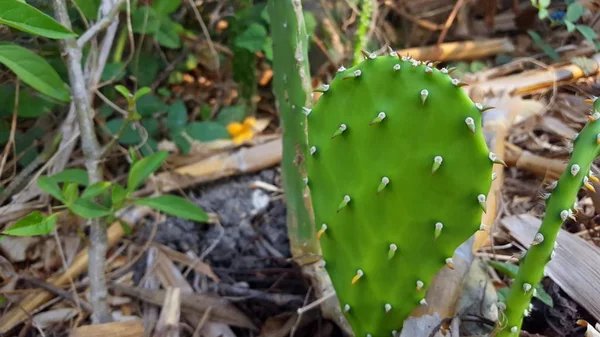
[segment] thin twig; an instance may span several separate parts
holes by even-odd
[[[118,0],[118,3],[111,9],[109,13],[92,26],[83,34],[80,37],[77,41],[77,48],[83,49],[86,44],[98,34],[110,25],[113,21],[113,20],[120,11],[120,7],[124,2],[126,0]]]
[[[77,306],[81,305],[81,307],[88,312],[92,312],[92,307],[89,303],[82,299],[77,298],[76,294],[72,294],[51,284],[33,277],[19,275],[19,278],[35,286],[55,294],[60,297],[76,305]]]
[[[438,38],[437,43],[439,45],[443,42],[452,24],[458,13],[458,12],[464,5],[468,0],[458,0],[449,16],[448,17],[444,25],[443,29]]]
[[[207,28],[193,0],[188,0],[188,2],[192,9],[201,27],[207,41],[210,50],[215,60],[215,64],[217,69],[221,68],[220,67],[220,63],[218,55],[214,46],[211,38]]]

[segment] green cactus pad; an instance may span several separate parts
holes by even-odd
[[[590,120],[574,140],[572,153],[568,165],[550,194],[545,195],[546,200],[546,212],[540,228],[522,262],[516,277],[507,296],[504,314],[500,321],[501,328],[496,337],[518,337],[521,329],[523,318],[529,314],[531,309],[530,304],[535,288],[543,278],[546,264],[551,260],[554,250],[557,236],[562,225],[568,218],[575,218],[575,207],[578,191],[583,187],[594,190],[591,181],[598,181],[598,178],[592,175],[590,170],[593,162],[598,156],[600,152],[600,100],[596,99],[589,120]]]
[[[474,103],[444,69],[437,70],[430,64],[391,54],[377,57],[372,54],[363,62],[350,69],[340,69],[311,111],[307,109],[309,150],[306,155],[309,185],[324,260],[342,308],[357,337],[389,337],[400,332],[404,321],[417,306],[427,304],[422,301],[433,277],[447,264],[451,265],[454,250],[480,229],[485,200],[491,185],[493,164],[501,161],[490,155],[481,127],[483,107]]]

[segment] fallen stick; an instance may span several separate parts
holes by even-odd
[[[100,324],[82,326],[74,329],[70,332],[69,337],[108,337],[106,336],[115,337],[142,337],[144,333],[142,324],[140,320],[131,320],[133,321],[115,322]]]
[[[473,60],[480,59],[502,53],[509,53],[514,52],[515,48],[512,42],[507,38],[499,38],[497,39],[489,39],[477,41],[453,42],[449,42],[431,46],[410,48],[397,51],[398,55],[409,55],[418,60],[443,61],[450,61]]]

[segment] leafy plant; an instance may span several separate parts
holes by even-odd
[[[37,179],[38,187],[58,201],[61,205],[53,207],[53,210],[64,208],[68,211],[59,211],[45,215],[38,211],[34,211],[18,221],[0,234],[10,236],[30,236],[45,235],[53,232],[56,226],[57,218],[64,212],[69,212],[85,219],[106,218],[110,221],[118,220],[116,213],[121,209],[134,205],[148,206],[169,215],[200,222],[208,221],[208,215],[199,207],[184,198],[173,195],[165,195],[157,197],[135,197],[134,194],[149,176],[159,169],[167,157],[167,153],[162,151],[138,160],[132,164],[128,174],[128,181],[126,187],[107,181],[101,181],[88,186],[82,176],[73,175],[74,170],[64,171],[53,176],[43,176]]]

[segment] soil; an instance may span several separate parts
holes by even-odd
[[[192,251],[211,267],[221,280],[219,286],[208,282],[199,282],[191,272],[189,278],[190,285],[195,285],[196,291],[215,292],[231,300],[259,326],[263,326],[268,319],[286,313],[293,313],[299,308],[314,300],[310,294],[310,280],[302,275],[300,268],[289,260],[291,256],[287,234],[285,202],[281,193],[273,193],[251,187],[252,182],[261,181],[277,186],[281,186],[279,168],[264,170],[256,174],[244,175],[223,179],[206,184],[186,192],[189,198],[207,212],[216,214],[221,225],[202,224],[168,216],[164,222],[159,223],[154,241],[182,252]],[[323,322],[317,321],[296,332],[295,336],[317,336]],[[136,283],[140,280],[146,269],[144,257],[134,266]],[[153,224],[147,224],[140,232],[137,239],[140,243],[146,242]],[[250,335],[248,331],[234,330],[238,337]],[[342,335],[328,333],[322,336],[331,336]]]

